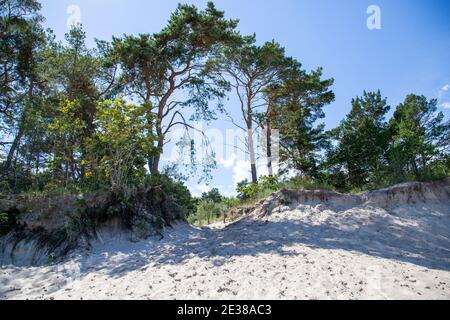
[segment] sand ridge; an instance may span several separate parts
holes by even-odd
[[[271,214],[263,217],[251,214],[230,225],[219,224],[205,228],[197,228],[181,223],[167,230],[163,239],[153,238],[132,244],[124,233],[123,237],[107,231],[100,233],[100,240],[95,242],[89,252],[79,252],[62,264],[43,267],[30,267],[2,266],[0,270],[0,299],[450,299],[450,207],[448,203],[422,203],[383,208],[366,204],[360,205],[340,203],[336,205],[317,203],[297,203],[273,208]]]

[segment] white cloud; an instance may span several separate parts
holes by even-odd
[[[450,102],[445,102],[441,104],[440,107],[444,109],[450,109]]]
[[[190,188],[190,190],[193,196],[198,197],[202,195],[204,193],[211,191],[212,188],[209,186],[205,184],[201,184],[199,185],[195,185]]]
[[[222,186],[218,187],[222,196],[228,197],[232,197],[236,196],[237,193],[235,187],[230,185],[228,186]]]
[[[240,160],[241,161],[237,161],[233,168],[233,183],[235,186],[240,182],[246,179],[251,181],[251,178],[250,161]]]
[[[199,185],[194,185],[188,186],[192,196],[197,197],[201,197],[203,193],[206,193],[212,190],[214,188],[211,186],[209,186],[205,184],[201,184]],[[216,186],[213,187],[219,189],[221,195],[227,197],[231,197],[236,196],[236,191],[234,186],[230,185],[226,186],[220,185]]]
[[[445,99],[445,97],[449,94],[450,88],[450,84],[447,84],[443,86],[439,91],[437,97],[439,100],[444,99]]]
[[[227,159],[223,158],[222,158],[217,161],[227,169],[230,169],[235,165],[237,158],[236,154],[231,154]]]
[[[450,84],[446,84],[440,89],[437,97],[439,102],[439,107],[443,109],[449,110],[450,108],[450,100],[449,102],[450,96]]]

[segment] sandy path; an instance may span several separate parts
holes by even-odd
[[[164,240],[152,239],[133,244],[124,239],[103,235],[104,244],[96,243],[89,255],[80,255],[64,263],[49,267],[29,268],[6,266],[0,268],[0,299],[375,299],[450,299],[450,211],[448,205],[404,206],[389,212],[378,208],[363,207],[342,209],[319,206],[299,206],[294,209],[286,207],[266,220],[247,218],[231,226],[200,229],[181,224],[168,231]]]

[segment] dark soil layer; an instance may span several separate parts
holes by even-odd
[[[185,215],[166,193],[156,186],[131,190],[121,193],[100,192],[81,195],[59,195],[40,197],[32,197],[27,195],[15,196],[7,196],[0,200],[0,211],[3,217],[0,231],[3,235],[0,241],[0,253],[3,258],[0,262],[6,260],[14,263],[14,255],[16,251],[30,251],[29,265],[37,265],[62,259],[74,249],[81,246],[89,246],[89,240],[97,238],[97,230],[104,227],[114,226],[123,231],[129,232],[131,240],[141,239],[160,234],[164,228],[176,221],[185,220]]]

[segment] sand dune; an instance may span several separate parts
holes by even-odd
[[[443,198],[428,197],[422,201],[394,201],[401,204],[353,201],[345,198],[338,200],[328,195],[326,199],[300,198],[284,206],[272,199],[270,213],[255,209],[239,221],[229,225],[217,225],[206,228],[197,228],[181,223],[166,231],[164,239],[154,238],[136,243],[129,242],[126,234],[104,230],[89,252],[77,252],[64,263],[46,267],[30,267],[2,266],[0,270],[0,299],[450,299],[450,203]]]

